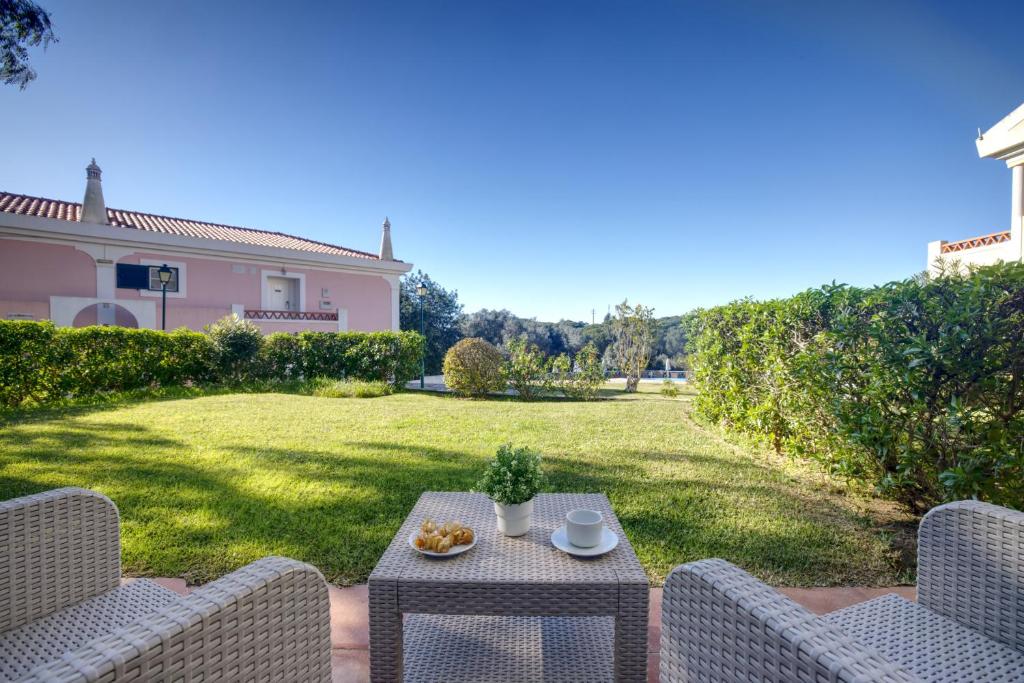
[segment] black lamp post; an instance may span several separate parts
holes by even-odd
[[[422,282],[417,285],[417,292],[419,300],[420,314],[420,332],[426,341],[424,317],[424,301],[429,289]],[[425,343],[424,352],[421,356],[421,369],[420,388],[424,390],[425,384],[425,365],[426,345]]]
[[[172,277],[173,273],[172,269],[167,266],[167,264],[163,264],[158,270],[158,276],[161,284],[162,294],[162,313],[161,330],[166,330],[166,315],[167,287]]]

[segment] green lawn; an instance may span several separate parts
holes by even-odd
[[[324,398],[291,394],[227,394],[111,406],[27,412],[0,420],[0,500],[69,484],[99,490],[117,501],[122,515],[123,563],[126,574],[177,576],[202,583],[269,553],[310,561],[338,584],[362,583],[419,494],[426,490],[466,490],[474,484],[486,459],[505,441],[540,449],[554,490],[607,493],[652,580],[659,583],[675,564],[705,557],[725,557],[775,585],[890,585],[909,578],[885,528],[899,517],[882,504],[843,494],[817,474],[770,455],[730,444],[690,420],[688,398],[665,399],[650,386],[634,397],[606,391],[617,399],[590,403],[559,401],[523,403],[506,400],[470,401],[428,394],[405,393],[374,399]]]

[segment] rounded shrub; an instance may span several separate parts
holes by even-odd
[[[467,338],[461,340],[449,349],[444,358],[443,369],[445,383],[452,391],[465,396],[483,396],[491,392],[505,390],[505,380],[502,372],[504,360],[502,355],[497,348],[482,338]]]

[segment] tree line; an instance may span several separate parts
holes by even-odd
[[[615,369],[617,356],[614,347],[616,316],[609,314],[602,320],[592,324],[564,319],[557,322],[547,322],[517,316],[505,309],[484,309],[466,314],[455,290],[446,289],[420,270],[405,276],[402,281],[400,311],[401,329],[420,331],[420,286],[424,285],[426,293],[422,298],[423,324],[427,340],[426,369],[429,374],[439,374],[446,351],[462,338],[482,338],[507,353],[510,343],[523,339],[550,358],[566,354],[573,357],[588,344],[593,344],[606,368]],[[692,314],[652,318],[649,354],[645,369],[663,370],[667,360],[672,369],[688,369],[686,353],[687,330],[693,320]]]

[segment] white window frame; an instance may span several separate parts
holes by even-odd
[[[296,312],[308,312],[305,307],[306,301],[306,285],[304,273],[283,272],[280,270],[261,270],[261,310],[273,310],[269,308],[270,291],[268,280],[271,277],[288,278],[298,280],[299,284],[299,306]]]
[[[167,260],[145,259],[140,259],[139,265],[152,267],[153,266],[159,267],[165,264],[169,267],[177,269],[178,275],[178,292],[167,291],[167,298],[186,298],[187,294],[187,266],[184,262],[180,262]],[[141,296],[161,298],[164,293],[160,290],[147,290],[139,290]]]

